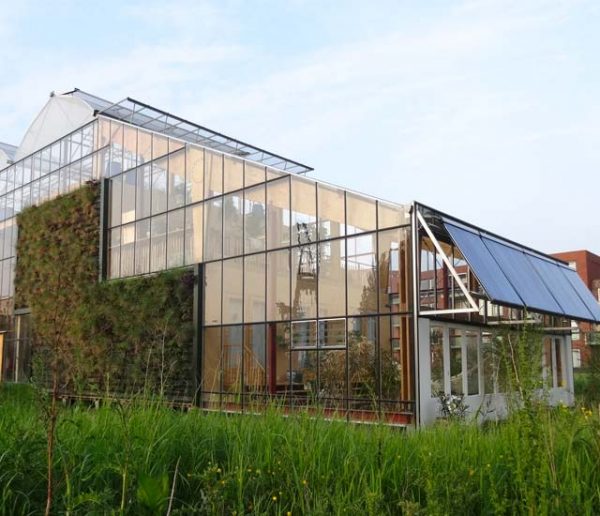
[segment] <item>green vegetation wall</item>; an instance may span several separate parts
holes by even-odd
[[[46,384],[56,377],[61,391],[79,393],[98,392],[132,394],[142,391],[161,392],[172,397],[188,399],[192,396],[193,294],[193,276],[189,271],[177,270],[146,277],[104,282],[99,282],[100,186],[94,183],[43,204],[25,209],[18,217],[19,229],[15,286],[15,307],[30,309],[34,333],[34,379]]]

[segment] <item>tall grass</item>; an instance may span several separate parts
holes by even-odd
[[[284,418],[275,408],[256,416],[233,416],[195,411],[182,413],[157,404],[139,401],[128,404],[107,404],[96,409],[76,405],[60,412],[54,468],[56,481],[53,514],[166,514],[171,498],[172,514],[569,514],[600,514],[600,418],[586,409],[537,409],[517,414],[508,421],[483,427],[457,423],[442,424],[422,431],[405,431],[377,425],[350,425],[300,414]],[[31,390],[17,386],[0,386],[0,513],[9,515],[43,513],[46,497],[45,430]]]

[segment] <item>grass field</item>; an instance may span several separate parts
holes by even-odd
[[[170,506],[171,514],[509,514],[600,514],[600,420],[597,412],[583,408],[535,409],[515,415],[507,422],[480,427],[463,423],[445,423],[420,431],[405,431],[377,425],[358,426],[301,415],[285,418],[274,409],[257,416],[233,416],[195,411],[185,413],[140,400],[126,406],[113,404],[94,409],[78,405],[61,410],[55,459],[55,494],[53,514],[167,514]],[[10,515],[43,513],[46,497],[46,438],[44,422],[34,391],[25,386],[0,386],[0,513]]]

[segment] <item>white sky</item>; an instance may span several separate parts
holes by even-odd
[[[18,144],[29,123],[46,101],[50,90],[63,91],[77,87],[115,101],[130,96],[316,168],[315,177],[397,202],[417,200],[545,252],[585,248],[600,253],[600,1],[492,0],[455,2],[270,0],[242,1],[159,1],[45,2],[0,0],[0,96],[0,141]]]

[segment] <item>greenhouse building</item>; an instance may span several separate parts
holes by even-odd
[[[224,135],[132,99],[113,103],[79,90],[52,95],[17,147],[0,143],[0,369],[4,383],[30,380],[38,349],[45,349],[43,306],[56,286],[35,263],[53,258],[57,282],[78,278],[77,295],[69,295],[63,303],[81,302],[85,310],[65,304],[66,317],[85,319],[68,337],[89,347],[89,368],[65,362],[64,370],[79,371],[80,395],[125,387],[135,365],[161,364],[160,383],[177,402],[213,410],[255,412],[273,400],[287,411],[302,409],[357,421],[383,420],[398,425],[426,425],[442,415],[443,395],[458,395],[471,412],[492,418],[504,413],[508,381],[498,349],[518,329],[533,328],[540,341],[540,378],[551,402],[573,403],[570,321],[600,322],[600,307],[575,272],[563,262],[421,204],[395,204],[314,179],[310,167]],[[55,249],[77,248],[76,259],[53,251],[52,239],[62,227],[51,217],[62,216],[68,227]],[[82,288],[77,263],[91,264],[86,273],[90,286]],[[86,210],[76,204],[86,198],[93,209]],[[89,245],[72,245],[76,238],[88,238]]]

